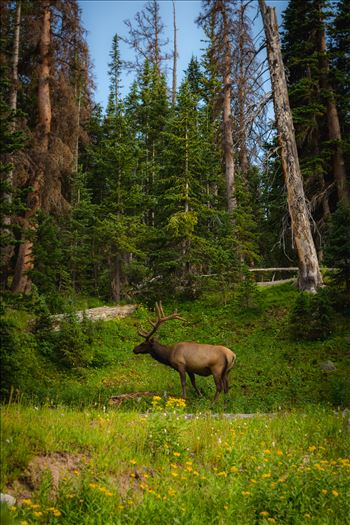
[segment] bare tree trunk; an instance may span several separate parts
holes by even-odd
[[[345,164],[343,151],[341,143],[342,138],[337,109],[333,90],[329,80],[329,63],[327,55],[326,38],[324,25],[322,22],[320,32],[320,50],[321,54],[320,59],[321,73],[321,85],[323,89],[327,91],[327,110],[328,132],[330,141],[332,141],[334,150],[333,157],[333,173],[339,201],[348,206],[350,205],[350,198],[349,189],[347,185],[347,181]]]
[[[39,123],[37,133],[37,139],[36,148],[38,155],[38,163],[37,170],[31,182],[32,190],[29,194],[27,200],[27,209],[23,221],[23,235],[17,258],[13,282],[12,285],[12,291],[16,293],[30,293],[32,285],[31,279],[28,273],[34,268],[34,262],[32,253],[33,243],[32,237],[36,230],[35,216],[41,205],[41,191],[44,183],[45,169],[44,165],[49,143],[49,136],[51,129],[51,105],[49,81],[50,75],[50,64],[49,59],[51,40],[51,14],[49,0],[42,3],[43,14],[42,17],[42,28],[39,45],[40,65],[38,83],[38,103]]]
[[[174,33],[173,46],[173,68],[172,89],[172,103],[174,107],[176,103],[176,99],[177,77],[177,59],[178,55],[177,50],[177,34],[176,19],[175,0],[173,0],[173,29]]]
[[[16,12],[15,29],[13,46],[11,83],[10,98],[9,103],[11,112],[17,112],[18,71],[19,51],[21,14],[21,0],[17,0],[16,7]],[[5,245],[1,247],[1,272],[0,283],[1,289],[5,289],[7,287],[7,283],[9,272],[10,262],[14,252],[14,247],[11,241],[13,240],[13,236],[11,228],[11,212],[3,217],[3,223],[1,227],[2,231],[2,235],[5,239],[7,238]],[[3,195],[3,203],[11,211],[12,200],[13,178],[13,168],[11,168],[6,175],[6,183],[9,189],[6,189]],[[14,132],[16,127],[15,119],[12,119],[10,126],[10,132]]]
[[[120,302],[121,296],[121,260],[120,255],[116,255],[112,260],[112,278],[111,282],[112,296],[114,301],[119,302]]]
[[[239,14],[239,59],[238,90],[238,104],[239,148],[239,165],[243,178],[244,183],[247,183],[249,165],[246,140],[247,140],[247,135],[245,117],[245,106],[247,86],[246,85],[246,74],[244,64],[244,7],[241,2]]]
[[[292,229],[299,265],[298,289],[314,292],[319,288],[322,282],[317,255],[311,231],[309,216],[304,193],[302,177],[300,170],[292,116],[290,107],[279,36],[275,9],[266,6],[265,0],[258,0],[263,20],[267,46],[267,52],[272,86],[275,114],[281,151],[282,170],[284,174],[288,197],[288,206],[291,219]]]
[[[236,207],[236,201],[234,193],[235,173],[235,169],[233,151],[233,130],[231,108],[231,83],[232,55],[228,21],[227,16],[226,7],[223,1],[221,0],[219,4],[219,9],[221,10],[223,21],[224,58],[224,80],[223,115],[224,137],[223,136],[224,146],[225,170],[227,201],[227,208],[230,215],[232,215],[234,210]]]

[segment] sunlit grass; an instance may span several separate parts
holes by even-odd
[[[190,420],[185,418],[183,401],[156,399],[148,401],[149,412],[144,417],[134,413],[92,410],[76,411],[71,409],[29,408],[11,406],[3,410],[2,418],[3,438],[2,455],[3,468],[2,490],[21,472],[34,456],[49,456],[59,452],[79,457],[79,467],[63,476],[56,499],[50,498],[50,482],[44,479],[41,486],[37,485],[30,498],[11,511],[19,522],[81,524],[104,523],[222,523],[291,523],[346,524],[349,515],[350,467],[349,453],[350,447],[349,433],[342,414],[320,409],[308,409],[303,413],[281,413],[271,417],[258,415],[251,419],[236,419],[214,418],[209,414],[199,414]]]

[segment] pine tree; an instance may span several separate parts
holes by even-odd
[[[298,147],[307,196],[311,203],[313,214],[323,233],[325,221],[334,208],[337,201],[344,199],[348,202],[348,190],[346,186],[343,164],[343,152],[341,132],[335,102],[337,98],[333,84],[333,73],[329,66],[333,63],[329,56],[326,31],[331,20],[329,18],[328,1],[318,0],[291,0],[284,14],[283,55],[289,74],[289,93],[296,133]]]

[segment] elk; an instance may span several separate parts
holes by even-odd
[[[150,354],[152,358],[163,364],[169,366],[179,372],[182,388],[182,397],[186,400],[186,372],[190,379],[191,383],[198,395],[201,395],[195,381],[195,374],[202,376],[207,376],[212,375],[214,379],[216,387],[216,392],[214,398],[214,403],[223,389],[226,395],[229,389],[228,379],[228,375],[234,364],[236,357],[235,353],[223,346],[217,345],[202,344],[194,342],[179,342],[170,346],[164,345],[157,341],[153,336],[161,324],[172,319],[183,320],[176,311],[170,315],[165,316],[161,303],[156,303],[155,309],[157,318],[155,321],[148,320],[153,328],[148,332],[142,330],[137,333],[146,340],[134,348],[134,354]]]

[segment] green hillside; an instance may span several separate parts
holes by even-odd
[[[223,302],[219,295],[211,295],[193,302],[169,303],[163,306],[167,313],[177,309],[187,322],[170,321],[160,328],[159,338],[165,343],[186,340],[225,344],[237,353],[237,363],[230,375],[231,388],[226,400],[222,398],[213,406],[214,383],[211,377],[197,380],[204,397],[198,398],[189,384],[187,403],[179,399],[181,390],[178,374],[147,356],[135,356],[131,350],[140,340],[136,330],[154,315],[141,305],[130,318],[89,325],[91,343],[82,347],[75,343],[82,337],[72,316],[53,341],[42,327],[35,332],[24,310],[11,310],[12,327],[17,337],[16,360],[25,340],[30,351],[16,376],[19,382],[10,392],[2,411],[2,468],[1,491],[17,496],[22,505],[3,510],[3,523],[122,524],[215,523],[224,524],[289,523],[345,524],[349,514],[349,429],[345,407],[349,405],[349,332],[347,316],[333,310],[328,337],[321,340],[295,341],[291,312],[299,295],[290,284],[254,290],[249,306],[242,306],[242,297],[237,294]],[[84,366],[69,366],[56,348],[70,337],[70,350],[75,348],[86,361]],[[154,392],[155,396],[132,399],[115,406],[108,403],[111,396],[144,391]],[[10,334],[8,313],[4,324]],[[332,370],[324,370],[324,363],[332,364]]]

